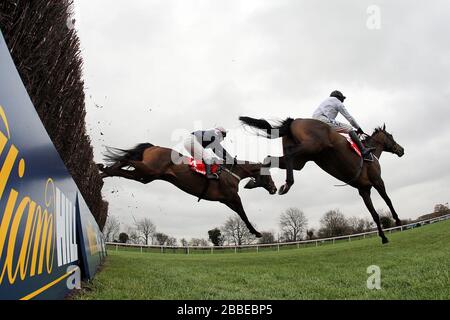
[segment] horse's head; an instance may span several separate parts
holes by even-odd
[[[252,189],[260,187],[262,187],[268,191],[271,195],[275,194],[277,192],[277,188],[270,174],[271,173],[265,174],[261,174],[261,172],[260,171],[258,175],[257,175],[247,183],[244,187],[244,188],[248,189]]]
[[[386,131],[386,125],[382,125],[384,126],[382,127],[377,128],[369,139],[375,141],[382,146],[384,151],[389,152],[395,154],[401,158],[404,154],[404,148],[397,143],[394,139],[392,135]]]

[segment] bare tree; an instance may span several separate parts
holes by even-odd
[[[209,246],[209,244],[207,240],[206,239],[192,238],[189,242],[190,246]]]
[[[149,218],[144,218],[139,220],[135,221],[136,228],[139,235],[143,240],[144,244],[148,245],[149,244],[149,240],[153,240],[153,238],[156,232],[156,227],[153,223]]]
[[[127,232],[129,236],[129,242],[132,244],[140,244],[141,242],[141,240],[138,232],[136,228],[128,226],[127,231]]]
[[[290,208],[283,212],[280,216],[280,226],[283,236],[286,241],[296,241],[301,240],[302,236],[305,232],[308,224],[307,219],[304,214],[300,209],[296,208]]]
[[[260,239],[259,237],[258,243],[263,244],[268,244],[275,243],[275,237],[273,232],[261,232],[262,237]]]
[[[357,234],[358,233],[362,233],[368,231],[374,227],[374,222],[367,218],[365,218],[352,217],[348,219],[348,223],[351,230],[351,233]]]
[[[166,241],[166,245],[168,246],[172,246],[173,247],[177,246],[177,239],[173,237],[170,237],[170,235]]]
[[[156,241],[158,245],[162,245],[166,244],[167,240],[168,240],[169,236],[163,233],[159,233],[161,232],[155,234]]]
[[[432,213],[444,213],[444,214],[448,213],[449,209],[449,207],[448,203],[444,204],[436,204],[434,208],[434,212]]]
[[[185,238],[182,238],[180,241],[182,246],[185,247],[187,247],[189,243],[188,242]]]
[[[383,229],[385,229],[390,228],[395,226],[395,222],[390,211],[386,209],[379,209],[381,210],[377,210],[380,219],[380,223]]]
[[[255,239],[255,236],[251,234],[243,221],[237,216],[230,216],[226,221],[222,228],[222,233],[226,241],[235,245],[239,245],[252,243]]]
[[[103,230],[103,234],[105,238],[106,241],[114,241],[116,238],[120,230],[120,223],[117,217],[113,215],[109,215],[107,219]]]
[[[313,240],[315,237],[315,230],[313,229],[308,229],[306,232],[307,239],[309,240]]]
[[[321,225],[319,232],[319,237],[329,237],[345,235],[350,233],[350,228],[347,220],[343,214],[337,209],[331,210],[324,214],[324,215],[320,221]]]

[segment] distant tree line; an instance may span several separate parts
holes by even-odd
[[[116,216],[112,215],[109,215],[106,221],[103,231],[103,236],[107,242],[114,242],[134,244],[154,245],[177,246],[177,239],[161,232],[157,232],[155,224],[148,218],[144,218],[135,220],[132,226],[127,225],[125,231],[120,232],[121,228],[121,224]]]
[[[0,5],[0,27],[17,68],[39,116],[59,154],[70,172],[89,208],[93,214],[100,227],[103,228],[107,217],[108,203],[102,199],[101,191],[103,183],[93,159],[93,151],[90,139],[86,131],[85,117],[86,113],[85,106],[84,83],[82,79],[82,67],[83,63],[80,50],[79,39],[74,29],[69,27],[71,17],[72,1],[66,0],[35,0],[31,1],[9,0],[1,0]]]
[[[249,232],[241,218],[237,215],[229,216],[222,226],[214,228],[208,231],[208,239],[202,238],[193,238],[189,240],[182,238],[179,243],[182,247],[191,246],[219,246],[228,245],[235,246],[251,244],[265,244],[290,242],[342,236],[367,232],[377,230],[374,223],[370,217],[347,217],[338,209],[329,210],[321,217],[319,230],[308,228],[308,220],[303,211],[298,208],[292,207],[280,213],[279,220],[279,231],[276,235],[274,231],[261,231],[262,237],[257,238]],[[119,233],[120,224],[116,216],[109,216],[103,231],[106,240],[126,243],[177,246],[178,242],[176,238],[156,231],[156,227],[149,218],[145,218],[135,221],[134,226],[128,228],[127,232]],[[402,220],[402,224],[406,224],[443,215],[450,214],[449,204],[437,204],[432,214],[422,216],[415,220]],[[378,211],[383,229],[394,227],[395,223],[389,211],[380,209]]]

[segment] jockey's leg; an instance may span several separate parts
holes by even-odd
[[[333,121],[329,123],[329,125],[334,128],[337,132],[346,133],[348,134],[358,147],[362,154],[363,159],[366,161],[373,161],[373,157],[371,152],[375,149],[373,148],[366,148],[362,143],[357,133],[352,129],[354,128],[346,124],[338,122],[339,121]]]
[[[215,157],[210,149],[206,149],[202,148],[203,149],[202,156],[205,164],[206,176],[209,179],[217,180],[220,178],[219,177],[216,173],[212,173],[212,171],[211,166],[215,163],[219,163],[219,160]]]
[[[349,134],[351,138],[355,143],[361,151],[363,158],[366,161],[373,161],[373,157],[371,152],[375,149],[373,148],[366,148],[361,141],[358,136],[356,132],[356,131],[353,130],[349,132]]]
[[[201,144],[194,135],[190,135],[185,141],[184,145],[185,149],[189,152],[194,159],[201,162],[204,162],[205,166],[206,176],[209,179],[218,179],[218,175],[211,172],[211,164],[214,162],[214,158],[205,150]]]

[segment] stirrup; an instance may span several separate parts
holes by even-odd
[[[362,155],[364,161],[372,162],[374,161],[374,157],[371,151],[367,152],[366,154]]]
[[[207,179],[215,180],[219,180],[219,177],[217,173],[212,173],[208,175],[206,175]]]

